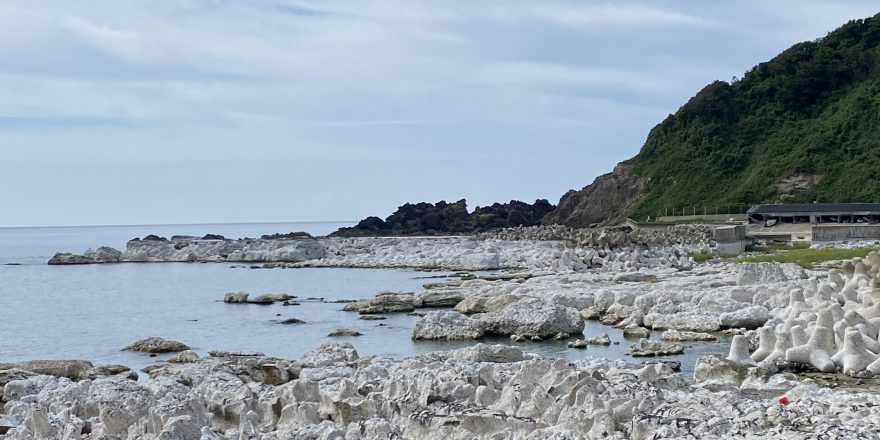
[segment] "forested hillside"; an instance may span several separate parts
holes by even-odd
[[[731,82],[717,81],[706,86],[677,111],[651,130],[640,152],[613,173],[599,178],[590,186],[564,195],[556,211],[547,216],[544,222],[582,226],[607,219],[612,223],[628,216],[641,219],[675,208],[744,206],[761,202],[849,202],[862,201],[880,202],[880,15],[866,19],[853,21],[815,41],[796,44],[769,61],[755,66],[738,79]],[[629,183],[619,194],[600,194],[590,189],[610,178]],[[599,202],[608,209],[584,214]],[[627,173],[623,178],[617,174],[621,169]]]

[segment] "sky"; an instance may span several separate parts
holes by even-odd
[[[711,81],[731,79],[797,42],[816,39],[849,20],[875,15],[880,9],[873,1],[607,1],[229,0],[134,1],[5,0],[0,11],[0,226],[206,223],[356,220],[372,215],[385,217],[405,202],[467,199],[470,208],[495,202],[546,198],[555,204],[568,189],[579,189],[639,151],[650,129]]]

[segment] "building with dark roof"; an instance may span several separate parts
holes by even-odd
[[[880,203],[814,203],[810,204],[777,204],[757,205],[753,206],[746,212],[750,222],[765,223],[769,221],[784,223],[811,223],[815,224],[828,223],[880,223]]]

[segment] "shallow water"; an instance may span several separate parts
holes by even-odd
[[[0,361],[83,358],[96,363],[118,363],[137,369],[164,358],[119,350],[135,340],[157,335],[186,343],[202,355],[209,350],[238,350],[263,352],[269,355],[293,359],[325,342],[343,341],[352,343],[361,355],[385,355],[399,357],[425,352],[469,346],[473,342],[443,342],[411,341],[411,330],[419,318],[402,314],[389,315],[385,321],[361,321],[355,313],[341,311],[343,304],[305,299],[322,298],[326,301],[370,297],[381,291],[415,291],[445,273],[396,270],[318,268],[256,270],[221,264],[190,264],[182,263],[49,266],[44,263],[57,251],[78,251],[107,244],[121,249],[127,239],[152,233],[164,235],[218,233],[231,237],[303,230],[316,234],[327,234],[341,224],[304,224],[204,225],[65,228],[0,228]],[[514,343],[504,338],[483,341],[510,344],[541,355],[572,358],[603,357],[638,362],[628,355],[628,346],[635,340],[625,340],[619,330],[588,321],[584,334],[591,337],[607,332],[617,345],[579,350],[566,348],[567,341],[557,341]],[[224,292],[245,290],[255,296],[264,293],[287,293],[300,298],[300,306],[228,304],[222,302]],[[724,353],[729,342],[686,344],[686,355],[667,357],[681,361],[685,375],[690,376],[695,358],[703,353]],[[341,326],[364,333],[361,337],[330,338],[326,335]],[[292,317],[303,319],[306,324],[282,325],[275,321]]]

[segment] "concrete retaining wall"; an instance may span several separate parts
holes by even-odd
[[[826,242],[843,241],[866,240],[880,240],[880,225],[857,225],[850,224],[846,225],[821,225],[813,226],[812,231],[812,238],[813,242]]]
[[[704,220],[707,222],[718,222],[722,223],[733,219],[733,221],[747,221],[747,214],[709,214],[707,215],[697,215],[675,216],[660,216],[655,220],[662,222],[688,222],[696,220]]]
[[[665,230],[675,225],[674,224],[668,223],[642,222],[637,222],[631,219],[627,218],[624,224],[633,228],[634,229],[649,230],[660,231]]]

